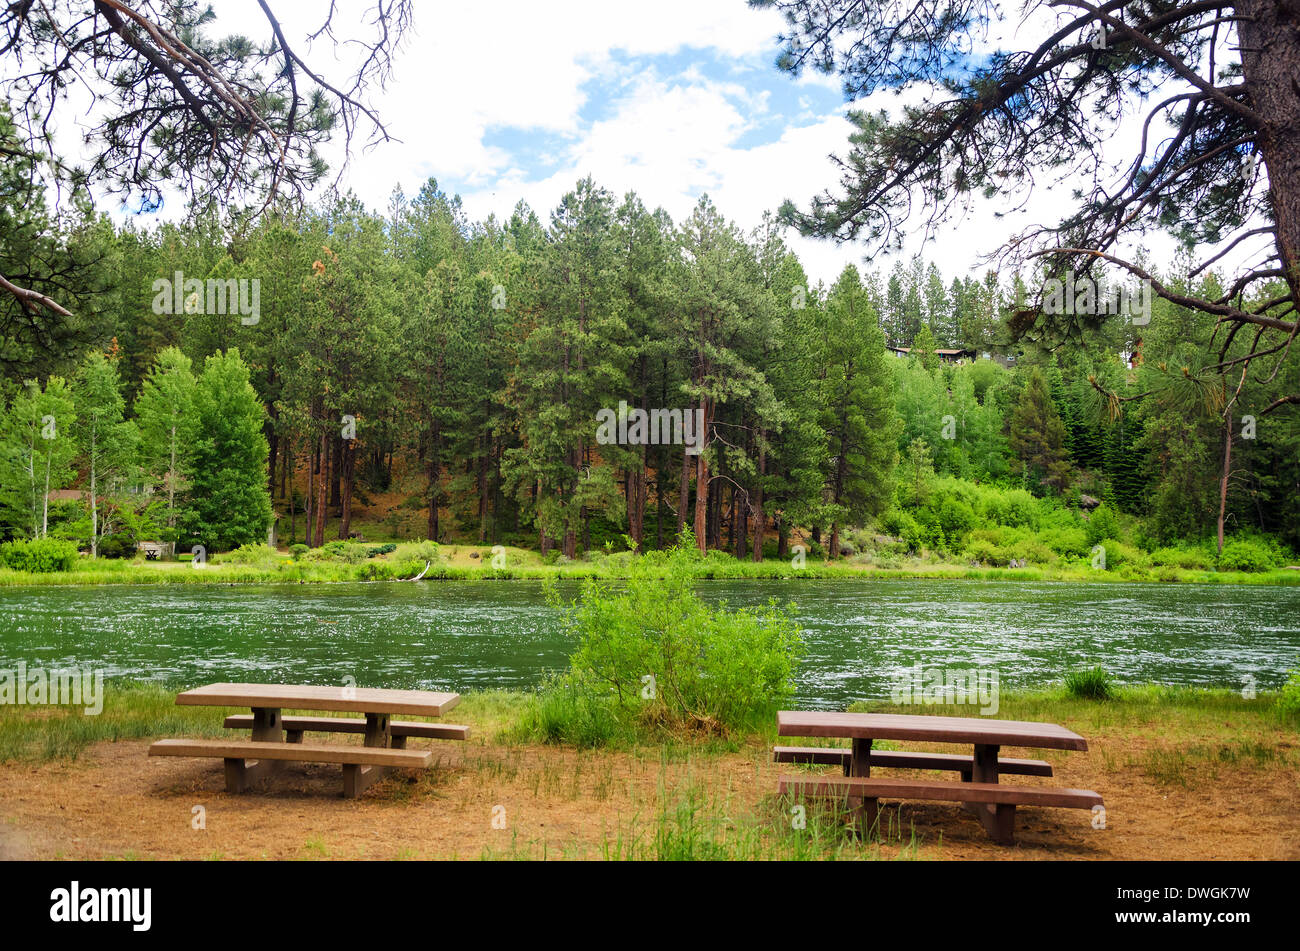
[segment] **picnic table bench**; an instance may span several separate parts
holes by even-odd
[[[1001,746],[1073,750],[1087,750],[1086,739],[1061,726],[1048,723],[920,715],[870,714],[805,711],[779,711],[778,736],[849,738],[851,748],[776,746],[772,754],[775,762],[842,766],[843,775],[779,776],[779,794],[842,798],[854,812],[860,827],[869,834],[877,823],[879,798],[959,801],[976,814],[987,832],[1000,844],[1013,843],[1015,808],[1022,805],[1091,809],[1102,804],[1102,797],[1094,791],[1068,788],[1003,785],[998,782],[1000,775],[1052,776],[1052,766],[1044,761],[999,757]],[[871,749],[874,739],[972,744],[972,756]],[[959,772],[961,781],[895,779],[871,776],[871,767],[931,769]]]
[[[250,740],[163,739],[150,745],[149,755],[224,759],[227,792],[243,793],[253,781],[269,775],[285,762],[337,763],[343,765],[344,797],[355,798],[392,768],[426,768],[434,762],[431,750],[406,750],[407,737],[467,740],[468,726],[392,720],[392,714],[439,716],[459,703],[459,694],[427,691],[293,685],[218,683],[179,693],[177,705],[249,706],[252,714],[227,716],[222,725],[229,729],[251,729]],[[365,735],[362,747],[302,742],[303,732],[356,733]],[[365,714],[363,718],[282,716],[282,708]]]

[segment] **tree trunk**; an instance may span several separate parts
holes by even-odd
[[[647,499],[646,450],[644,446],[640,450],[641,455],[639,467],[635,468],[629,473],[628,486],[628,516],[629,536],[635,544],[637,552],[641,550],[643,544],[644,526]]]
[[[96,435],[93,421],[92,428],[90,459],[90,503],[91,525],[91,559],[97,558],[98,535],[97,492],[96,479],[97,475],[95,458],[96,450]]]
[[[700,448],[697,460],[696,495],[694,527],[698,549],[704,553],[707,549],[707,509],[709,494],[709,476],[708,465],[704,449],[707,439],[703,438],[709,429],[710,422],[708,400],[702,396],[700,404],[703,420],[702,430],[697,438]]]
[[[683,451],[682,463],[680,475],[679,500],[679,506],[676,519],[677,527],[675,534],[679,536],[687,526],[687,514],[689,503],[690,481],[690,470],[695,465],[694,457]]]
[[[1223,462],[1222,473],[1220,483],[1220,493],[1217,529],[1218,552],[1221,556],[1224,543],[1224,533],[1228,484],[1230,474],[1233,420],[1231,415],[1225,416]]]
[[[656,550],[663,550],[663,528],[666,515],[664,493],[663,476],[665,468],[663,464],[664,460],[660,458],[656,471],[655,485],[656,505]]]
[[[489,508],[489,486],[488,469],[490,440],[487,440],[487,445],[481,445],[479,454],[477,484],[479,503],[478,511],[479,521],[478,542],[482,544],[486,543]]]
[[[766,519],[764,511],[763,480],[765,476],[765,448],[759,448],[758,478],[753,495],[752,522],[752,561],[760,563],[763,559],[762,551],[766,524]],[[760,432],[760,440],[765,439],[765,432]]]
[[[280,472],[280,499],[289,499],[292,510],[292,500],[293,482],[292,477],[294,464],[293,441],[292,434],[285,439],[284,456]]]
[[[315,538],[318,545],[324,544],[325,533],[328,513],[328,492],[332,475],[330,462],[332,443],[327,431],[320,436],[320,472],[316,495],[316,515]]]
[[[426,465],[427,489],[429,508],[426,530],[427,539],[435,542],[439,541],[440,523],[439,519],[441,470],[440,461],[440,442],[441,438],[440,427],[437,422],[433,422],[430,428],[427,451],[428,457]]]
[[[351,521],[355,463],[355,440],[348,439],[343,441],[341,448],[342,489],[341,494],[341,521],[339,533],[340,540],[347,540],[350,536],[350,525]]]
[[[1257,135],[1257,144],[1268,173],[1271,203],[1277,226],[1277,249],[1281,257],[1281,266],[1293,298],[1300,299],[1300,4],[1293,0],[1239,0],[1232,11],[1242,18],[1235,23],[1239,34],[1243,77],[1253,109],[1268,119]]]
[[[278,416],[274,403],[271,404],[266,425],[266,434],[268,445],[268,491],[273,499],[276,487],[276,470],[279,452],[279,437],[276,424]]]
[[[330,507],[341,513],[341,482],[340,473],[341,467],[340,462],[343,442],[341,434],[336,434],[328,441],[330,466],[329,467]]]
[[[319,444],[317,440],[312,440],[309,457],[304,526],[305,537],[304,542],[308,547],[312,547],[313,539],[316,474],[319,463]]]
[[[168,522],[169,534],[174,530],[176,522],[175,505],[175,484],[177,476],[177,446],[178,436],[177,427],[174,422],[170,430],[170,438],[169,442],[170,458],[167,480],[168,484]],[[175,557],[176,541],[173,539],[168,542],[168,557]]]
[[[48,537],[48,504],[50,473],[50,460],[51,450],[47,450],[45,462],[45,489],[43,498],[41,534],[42,538]]]

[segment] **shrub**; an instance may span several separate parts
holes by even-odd
[[[267,565],[277,561],[277,553],[275,549],[263,543],[249,543],[219,556],[219,562],[246,565]]]
[[[341,540],[334,540],[312,551],[308,558],[319,561],[335,561],[350,564],[358,564],[366,560],[367,555],[365,546],[354,542]]]
[[[300,562],[307,553],[311,550],[308,545],[299,543],[291,546],[290,551],[293,562]]]
[[[1275,554],[1264,541],[1254,538],[1238,538],[1225,543],[1218,559],[1219,570],[1250,572],[1271,570],[1276,563]]]
[[[1065,678],[1065,684],[1068,695],[1076,699],[1097,700],[1107,700],[1113,697],[1114,691],[1108,675],[1102,667],[1098,666],[1092,668],[1068,672]]]
[[[1292,718],[1300,717],[1300,665],[1290,671],[1288,679],[1279,692],[1276,702],[1277,709],[1284,716]]]
[[[1032,528],[1037,525],[1040,502],[1028,491],[1021,489],[1002,490],[993,488],[986,491],[983,495],[981,506],[984,517],[1001,525]]]
[[[97,548],[97,552],[100,557],[112,559],[133,558],[138,553],[137,541],[133,533],[127,531],[101,536]]]
[[[1087,545],[1090,547],[1100,543],[1107,539],[1117,539],[1119,534],[1119,526],[1113,510],[1107,504],[1102,504],[1093,511],[1086,524],[1086,533]]]
[[[1088,552],[1089,547],[1085,530],[1073,526],[1073,528],[1054,528],[1042,530],[1041,534],[1042,542],[1049,548],[1062,555],[1072,557],[1082,556]]]
[[[14,570],[38,573],[47,573],[71,570],[76,562],[78,552],[76,546],[69,541],[47,538],[11,541],[0,546],[0,563]]]
[[[396,551],[397,545],[394,543],[386,543],[378,546],[369,548],[366,555],[370,558],[388,554]]]
[[[1213,567],[1213,555],[1201,549],[1191,548],[1178,548],[1164,547],[1157,549],[1151,553],[1151,561],[1157,565],[1197,570],[1205,570]]]
[[[441,562],[440,547],[437,543],[430,540],[422,540],[417,542],[404,543],[394,548],[395,559],[404,559],[418,562],[421,569],[426,562],[432,565]]]
[[[631,576],[621,583],[587,579],[577,600],[565,606],[552,585],[547,600],[562,611],[564,628],[577,641],[568,672],[548,684],[539,699],[537,729],[548,739],[587,743],[608,740],[613,723],[652,729],[726,731],[751,728],[766,721],[782,699],[793,693],[792,673],[802,651],[802,633],[794,621],[773,602],[760,609],[729,609],[726,604],[710,607],[695,594],[693,576],[696,558],[693,539],[684,536],[678,547],[667,552],[649,552],[633,566]]]
[[[1097,542],[1105,549],[1105,570],[1115,570],[1123,567],[1131,569],[1143,569],[1149,567],[1150,563],[1147,555],[1135,547],[1123,543],[1114,538],[1106,538]],[[1094,556],[1090,549],[1087,558],[1090,564]]]

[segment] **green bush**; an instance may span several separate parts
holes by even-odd
[[[312,560],[321,561],[333,561],[348,564],[359,564],[367,559],[366,547],[356,542],[340,540],[333,540],[313,550],[308,557]]]
[[[981,515],[986,519],[1005,526],[1035,528],[1038,522],[1041,502],[1030,493],[1022,489],[1001,489],[987,486],[982,494],[980,505]]]
[[[1150,557],[1153,564],[1164,566],[1195,570],[1207,570],[1213,567],[1214,559],[1212,554],[1202,549],[1196,548],[1184,548],[1162,547],[1152,552]]]
[[[1276,702],[1278,711],[1284,716],[1291,718],[1300,717],[1300,666],[1289,671],[1289,678],[1279,692]]]
[[[125,559],[134,558],[138,552],[137,540],[132,532],[120,532],[100,537],[96,552],[100,557],[108,559]]]
[[[1107,700],[1113,697],[1114,691],[1108,675],[1102,667],[1097,666],[1092,668],[1068,672],[1065,678],[1066,691],[1072,698],[1091,700]]]
[[[278,554],[275,549],[263,543],[250,543],[218,556],[212,560],[221,563],[265,566],[273,563],[278,560]]]
[[[430,540],[423,540],[416,542],[404,543],[393,548],[394,560],[418,562],[417,571],[423,568],[425,564],[436,565],[441,562],[440,545]]]
[[[78,554],[76,546],[70,541],[47,538],[11,541],[0,545],[0,563],[14,570],[38,573],[47,573],[71,570],[75,564]]]
[[[395,551],[398,546],[394,543],[386,543],[378,546],[369,548],[366,555],[371,558],[391,553]]]
[[[780,702],[793,693],[792,674],[804,647],[799,627],[774,601],[760,609],[734,609],[706,604],[695,594],[693,576],[699,557],[688,534],[674,550],[648,553],[635,561],[630,577],[621,583],[587,579],[577,600],[565,605],[551,586],[547,600],[563,612],[563,626],[576,643],[568,672],[546,684],[539,697],[534,730],[545,739],[585,744],[608,741],[617,732],[631,735],[640,730],[727,732],[765,725]]]
[[[1225,543],[1218,559],[1219,570],[1231,571],[1254,572],[1271,570],[1276,565],[1276,557],[1272,549],[1263,540],[1255,538],[1238,538]]]
[[[1063,528],[1042,529],[1040,536],[1043,544],[1058,554],[1069,557],[1077,557],[1086,554],[1090,548],[1085,530],[1077,527]]]
[[[299,543],[291,546],[290,551],[293,562],[300,562],[303,558],[311,550],[308,545]]]
[[[1092,512],[1086,524],[1086,537],[1088,548],[1109,539],[1116,539],[1119,535],[1119,529],[1118,522],[1113,510],[1103,503]]]

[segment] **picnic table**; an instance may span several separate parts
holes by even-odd
[[[938,716],[804,711],[779,711],[778,736],[847,738],[852,742],[849,748],[775,746],[775,762],[842,765],[843,775],[780,776],[779,793],[843,797],[854,811],[861,827],[870,832],[877,823],[879,798],[959,801],[978,816],[986,831],[999,843],[1011,844],[1014,838],[1014,818],[1016,805],[1086,808],[1102,805],[1102,797],[1091,790],[999,784],[1001,775],[1052,776],[1051,764],[1038,760],[1000,757],[1002,746],[1086,751],[1087,740],[1062,726],[1050,723]],[[874,740],[895,740],[972,745],[973,755],[873,750]],[[960,782],[901,779],[872,776],[872,767],[958,771]]]
[[[224,759],[227,792],[244,792],[252,782],[274,772],[285,762],[340,763],[343,767],[344,797],[355,798],[392,768],[428,768],[434,759],[431,750],[406,750],[407,737],[467,740],[468,726],[411,721],[392,721],[392,714],[438,717],[455,706],[460,699],[457,693],[351,687],[238,683],[216,683],[177,694],[177,705],[248,706],[252,714],[227,716],[222,725],[229,729],[251,729],[250,740],[161,739],[150,745],[149,756],[211,757]],[[362,747],[303,742],[305,732],[362,733],[364,738]],[[282,716],[282,709],[361,713],[365,718]]]

